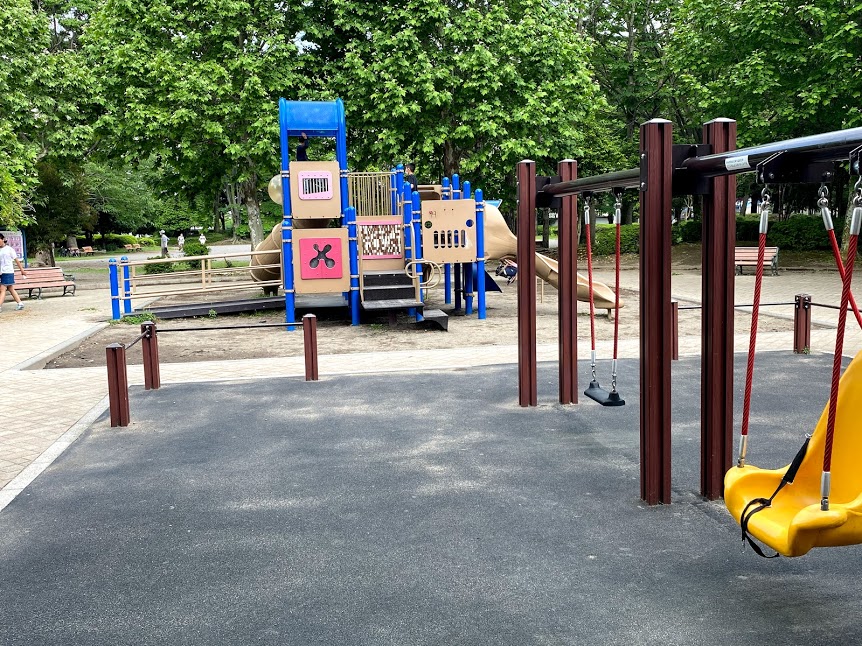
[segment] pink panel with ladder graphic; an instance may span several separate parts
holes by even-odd
[[[339,279],[343,277],[342,252],[342,240],[338,238],[319,237],[299,239],[300,260],[301,266],[300,275],[303,280],[326,279]]]

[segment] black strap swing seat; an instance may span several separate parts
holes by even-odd
[[[616,231],[615,252],[615,300],[616,314],[614,322],[614,340],[612,366],[612,388],[610,392],[601,387],[596,376],[596,345],[595,322],[595,308],[593,290],[593,272],[591,242],[592,238],[590,220],[591,194],[584,193],[584,220],[587,233],[586,237],[591,335],[591,382],[583,394],[603,406],[613,407],[626,405],[618,391],[616,382],[617,374],[618,340],[619,334],[621,241],[620,227],[621,223],[621,191],[615,191],[615,227]]]

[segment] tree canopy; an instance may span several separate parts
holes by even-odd
[[[729,4],[715,0],[575,0],[406,0],[374,4],[358,0],[85,0],[9,0],[0,7],[0,219],[2,226],[30,225],[50,238],[93,229],[146,230],[171,222],[180,227],[218,216],[228,206],[236,219],[247,216],[253,242],[261,240],[260,203],[266,182],[279,166],[277,99],[326,100],[342,97],[347,110],[350,168],[358,170],[389,168],[400,162],[416,161],[422,182],[458,172],[491,197],[514,198],[514,165],[522,158],[536,159],[541,172],[550,172],[559,158],[578,158],[583,175],[635,164],[637,124],[659,115],[674,120],[680,140],[697,140],[701,122],[721,115],[737,119],[742,146],[860,124],[862,5],[858,0],[752,0]]]

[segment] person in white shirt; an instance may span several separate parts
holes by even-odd
[[[177,239],[177,244],[180,251],[184,250],[183,249],[184,244],[185,240],[184,235],[180,233]]]
[[[14,249],[7,245],[5,237],[0,232],[0,310],[5,297],[7,288],[16,303],[16,310],[23,310],[24,306],[17,292],[14,287],[15,282],[14,267],[14,262],[18,265],[22,278],[26,278],[27,275]]]
[[[164,258],[168,256],[168,238],[164,230],[160,230],[161,238],[161,256]]]
[[[206,243],[206,238],[203,232],[200,233],[199,240],[200,244],[205,245]]]

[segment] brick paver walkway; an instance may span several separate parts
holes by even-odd
[[[8,503],[36,474],[106,406],[107,385],[104,368],[85,368],[49,370],[25,369],[32,364],[36,369],[65,347],[105,326],[109,300],[107,289],[89,289],[74,297],[47,297],[41,301],[28,301],[26,310],[16,313],[8,303],[0,315],[0,371],[7,403],[0,425],[0,488],[0,509]],[[416,351],[384,352],[321,356],[319,362],[320,376],[366,372],[435,370],[517,362],[517,346],[506,345]],[[303,357],[269,359],[220,361],[161,365],[163,383],[199,382],[203,381],[304,375]],[[838,303],[841,283],[834,272],[789,272],[764,279],[764,300],[792,300],[796,293],[810,293],[817,302]],[[831,352],[834,347],[836,312],[822,309],[815,311],[815,322],[831,327],[812,331],[812,351]],[[700,303],[701,277],[695,273],[673,275],[673,295],[682,300]],[[761,333],[757,350],[792,350],[792,332]],[[854,356],[862,347],[862,331],[850,317],[844,354]],[[753,277],[737,277],[737,303],[750,303]],[[700,354],[700,336],[680,336],[680,354],[695,355]],[[620,358],[637,358],[639,348],[637,338],[620,342]],[[557,361],[557,344],[540,344],[538,354],[539,361]],[[622,273],[623,288],[638,289],[638,271],[629,270]],[[141,366],[129,366],[129,382],[141,385],[143,378]],[[736,334],[736,351],[747,351],[748,334]],[[588,339],[579,342],[579,357],[589,357]],[[601,356],[610,356],[611,342],[602,342],[598,349]],[[611,272],[598,271],[597,280],[613,281]],[[792,316],[792,307],[771,315]],[[512,383],[512,398],[516,397],[517,385]]]

